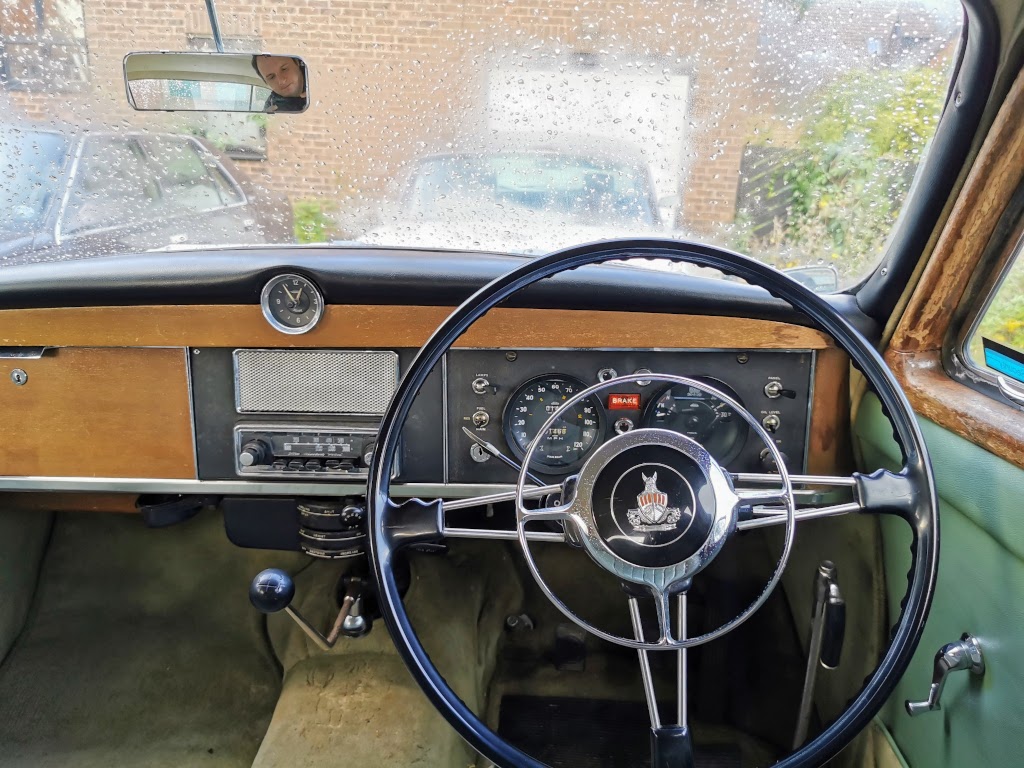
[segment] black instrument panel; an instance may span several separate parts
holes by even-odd
[[[804,471],[814,358],[812,351],[694,351],[551,349],[454,349],[432,376],[414,405],[404,429],[396,481],[409,483],[510,484],[516,473],[476,445],[464,428],[519,462],[542,425],[565,402],[597,382],[617,375],[630,377],[628,383],[585,398],[568,409],[568,417],[551,427],[531,461],[531,471],[553,483],[576,471],[599,445],[625,430],[646,427],[672,429],[699,441],[722,465],[735,472],[771,471],[762,456],[765,447],[732,405],[701,389],[655,380],[651,371],[701,380],[750,411],[774,437],[791,472]],[[191,349],[190,362],[199,477],[205,480],[240,479],[363,482],[379,418],[338,413],[304,414],[293,412],[249,414],[237,411],[232,349]],[[408,367],[415,350],[397,350],[399,375]],[[313,452],[298,449],[313,442]],[[295,382],[281,380],[280,385],[294,387]]]
[[[531,462],[531,471],[554,481],[576,470],[599,444],[623,431],[643,427],[674,429],[699,441],[730,471],[761,472],[771,469],[762,456],[765,446],[730,404],[702,390],[655,380],[651,371],[693,378],[705,382],[749,410],[771,434],[785,457],[790,472],[804,471],[814,355],[808,351],[506,350],[455,350],[449,353],[446,374],[449,483],[512,483],[516,473],[477,447],[464,428],[518,460],[549,416],[564,402],[587,387],[616,376],[637,376],[629,382],[580,401],[544,436]]]

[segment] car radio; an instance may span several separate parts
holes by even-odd
[[[246,425],[235,428],[234,435],[237,473],[242,476],[291,476],[295,473],[365,477],[376,446],[377,431],[371,428],[349,427],[324,427],[306,428],[284,425]]]

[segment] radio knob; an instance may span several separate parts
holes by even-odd
[[[364,466],[369,467],[372,461],[374,453],[376,449],[376,441],[369,441],[363,445],[361,453],[361,459]]]
[[[253,440],[246,443],[241,450],[238,458],[240,466],[247,467],[265,463],[270,454],[268,445],[260,440]]]

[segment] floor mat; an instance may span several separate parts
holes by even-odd
[[[498,731],[501,736],[539,760],[554,768],[637,768],[650,765],[649,729],[650,723],[645,704],[638,702],[506,695],[501,702]],[[696,768],[741,768],[741,752],[738,746],[727,745],[722,747],[697,747],[695,751]]]
[[[181,766],[250,767],[271,716],[280,687],[280,676],[264,640],[260,619],[247,600],[248,581],[268,555],[234,548],[225,539],[219,515],[205,514],[177,527],[148,530],[136,516],[69,514],[58,516],[27,625],[0,669],[0,768],[73,766],[77,768],[167,768]]]

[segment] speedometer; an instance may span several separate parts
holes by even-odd
[[[715,396],[699,388],[682,385],[673,385],[664,391],[648,408],[644,418],[644,426],[672,430],[688,436],[700,443],[719,463],[724,464],[734,459],[743,447],[747,436],[747,424],[736,412],[734,408]],[[706,377],[693,377],[698,381],[706,383],[739,403],[739,396],[721,381]]]
[[[524,458],[531,443],[549,417],[569,399],[586,388],[582,382],[563,375],[547,375],[528,381],[514,393],[507,404],[504,416],[504,428],[506,439],[519,458]],[[594,448],[601,433],[600,403],[591,396],[572,406],[547,431],[533,455],[530,467],[557,471],[574,467]]]

